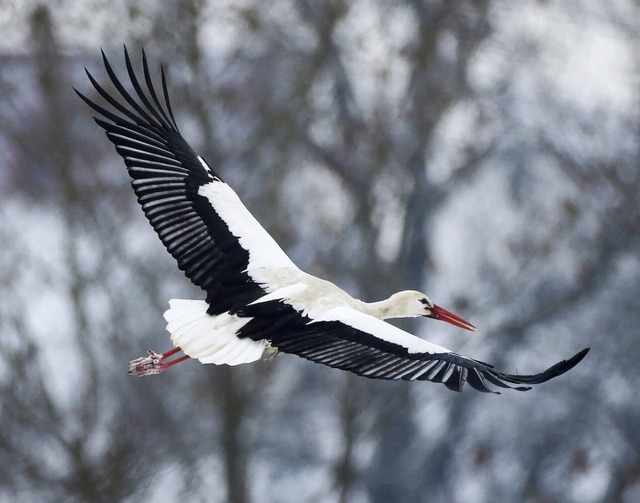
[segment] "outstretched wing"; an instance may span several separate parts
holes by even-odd
[[[132,180],[132,186],[146,216],[169,252],[177,261],[179,267],[193,283],[206,291],[211,314],[236,310],[265,293],[244,271],[256,267],[295,267],[288,257],[245,207],[236,194],[204,160],[196,154],[179,132],[170,104],[164,71],[162,71],[162,90],[165,103],[163,107],[154,87],[144,51],[142,57],[144,85],[138,80],[125,46],[124,53],[126,66],[133,93],[128,92],[117,77],[104,54],[103,59],[108,76],[115,90],[110,93],[98,83],[87,70],[87,75],[98,94],[108,103],[109,107],[102,107],[76,90],[77,94],[102,117],[94,120],[101,126],[124,160]]]
[[[397,380],[423,380],[442,383],[450,389],[461,392],[466,381],[475,389],[484,392],[494,392],[490,385],[524,391],[530,389],[530,385],[541,383],[565,373],[582,360],[590,349],[586,348],[568,360],[564,360],[536,375],[519,375],[500,372],[488,364],[461,355],[412,335],[386,322],[362,313],[348,307],[340,307],[328,311],[319,318],[313,319],[303,315],[286,302],[271,301],[247,307],[244,314],[253,317],[238,333],[238,337],[248,337],[255,340],[267,339],[273,347],[282,352],[295,354],[312,361],[351,372],[369,378]]]

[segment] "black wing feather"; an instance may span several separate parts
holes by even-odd
[[[103,118],[95,118],[97,124],[104,129],[108,137],[124,160],[132,180],[132,186],[143,211],[165,246],[191,281],[206,291],[210,314],[236,310],[264,294],[263,290],[250,279],[245,271],[250,257],[206,198],[198,194],[199,187],[222,178],[213,171],[206,170],[193,150],[179,132],[170,103],[165,75],[162,69],[162,93],[166,104],[162,104],[154,87],[144,50],[142,56],[145,89],[135,73],[126,46],[124,52],[126,70],[134,92],[127,91],[103,52],[102,57],[108,77],[116,92],[112,95],[87,71],[87,76],[98,94],[109,104],[113,111],[99,105],[76,90],[77,94]]]
[[[561,361],[543,372],[533,375],[521,375],[509,374],[498,371],[488,364],[454,353],[411,353],[404,347],[387,341],[338,321],[313,321],[284,302],[274,300],[246,307],[242,315],[254,317],[239,332],[238,336],[258,340],[267,339],[274,348],[281,352],[295,354],[303,358],[369,378],[393,380],[423,380],[442,383],[452,390],[461,392],[466,382],[478,391],[495,393],[491,386],[522,391],[530,389],[528,385],[541,383],[565,373],[582,360],[589,350],[585,349],[568,360]]]

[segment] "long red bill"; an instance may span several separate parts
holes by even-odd
[[[431,310],[433,312],[428,317],[439,320],[444,321],[453,325],[470,331],[475,331],[477,330],[475,326],[447,310],[435,304]]]

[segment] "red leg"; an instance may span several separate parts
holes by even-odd
[[[181,349],[180,347],[176,347],[174,348],[161,354],[161,359],[165,359],[170,356],[182,350]]]
[[[177,347],[159,355],[152,350],[148,350],[149,356],[130,361],[128,367],[128,374],[134,376],[140,376],[153,375],[161,373],[168,368],[180,362],[190,358],[187,354],[170,362],[163,362],[166,358],[175,354],[181,350],[181,348]]]
[[[176,364],[177,364],[190,358],[188,355],[183,355],[183,356],[165,364],[166,365],[165,369]]]

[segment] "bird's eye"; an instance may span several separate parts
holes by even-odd
[[[424,297],[420,299],[420,302],[428,309],[432,309],[434,305],[432,301],[427,297]]]

